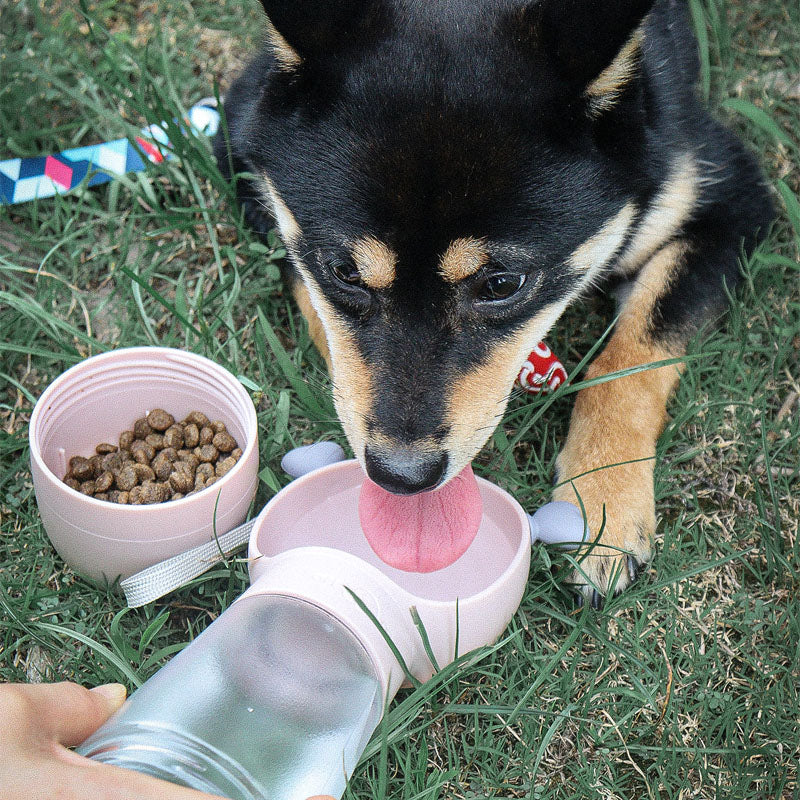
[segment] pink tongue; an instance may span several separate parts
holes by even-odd
[[[478,486],[471,467],[467,466],[462,472],[439,489],[408,496],[393,495],[366,478],[362,486],[359,502],[359,516],[362,528],[368,542],[377,555],[386,563],[401,570],[426,573],[447,567],[464,553],[475,538],[482,516],[482,502]]]

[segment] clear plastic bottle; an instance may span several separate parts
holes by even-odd
[[[381,683],[366,649],[347,628],[326,611],[305,600],[274,594],[256,594],[242,597],[193,642],[133,694],[120,711],[78,748],[78,752],[95,760],[141,772],[181,785],[238,800],[300,800],[319,793],[341,797],[348,779],[384,711]]]

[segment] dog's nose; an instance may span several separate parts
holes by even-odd
[[[395,494],[410,495],[431,489],[437,485],[446,471],[448,460],[447,453],[427,453],[415,455],[410,451],[384,452],[367,446],[365,450],[365,465],[369,478],[384,489]]]

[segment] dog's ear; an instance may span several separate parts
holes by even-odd
[[[611,105],[636,72],[641,41],[639,29],[643,20],[654,4],[654,0],[534,0],[507,13],[505,23],[518,45],[536,59],[545,58],[565,83],[585,96],[589,101],[591,110],[600,111]]]
[[[377,0],[260,0],[268,18],[268,34],[279,66],[290,71],[304,63],[341,50],[356,43],[370,32],[370,28],[382,18],[382,8]]]

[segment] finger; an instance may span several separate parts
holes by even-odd
[[[38,738],[53,739],[68,747],[78,745],[106,721],[110,715],[120,707],[125,698],[125,687],[118,684],[110,684],[90,690],[73,683],[63,682],[54,684],[20,685],[13,687],[25,702],[29,718],[18,721],[24,729],[27,725]]]
[[[76,790],[82,792],[76,797],[105,797],[113,789],[127,800],[227,800],[225,798],[172,784],[137,772],[119,767],[102,764],[85,759],[85,767],[73,771]]]
[[[12,772],[5,773],[0,763],[0,800],[67,798],[71,800],[97,800],[101,798],[123,798],[127,800],[228,800],[222,797],[205,793],[173,784],[133,771],[92,761],[65,750],[70,758],[56,759],[41,752],[36,758],[23,759]]]

